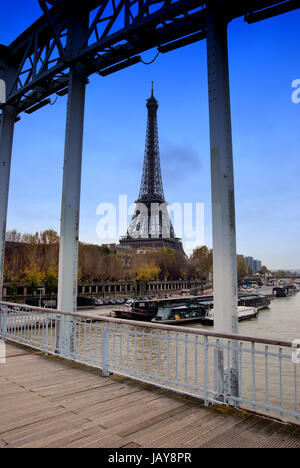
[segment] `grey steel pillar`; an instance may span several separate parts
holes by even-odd
[[[60,246],[59,265],[58,298],[58,309],[67,312],[75,312],[77,307],[77,281],[78,259],[79,219],[81,182],[82,151],[85,96],[85,89],[87,76],[85,66],[77,62],[72,68],[70,72],[65,145],[64,167],[61,216]]]
[[[60,242],[58,290],[58,301],[57,308],[64,312],[76,312],[77,306],[78,252],[81,179],[85,95],[85,89],[87,81],[87,70],[85,65],[81,63],[74,63],[70,68],[68,98],[66,126],[65,147],[62,196]],[[70,60],[77,55],[85,43],[89,22],[88,14],[81,13],[80,3],[68,8],[68,31],[67,42],[64,54]],[[73,357],[75,352],[74,342],[76,334],[76,327],[72,316],[60,316],[57,325],[57,352],[64,356]]]
[[[234,190],[233,161],[231,121],[228,61],[227,34],[227,24],[222,15],[211,11],[207,19],[207,45],[210,127],[211,163],[212,202],[213,239],[214,294],[215,320],[215,327],[216,331],[231,333],[237,331],[237,280],[236,247],[235,207]]]
[[[207,15],[207,47],[208,71],[210,130],[211,164],[212,207],[213,241],[213,269],[214,291],[214,319],[216,331],[230,334],[238,332],[237,292],[236,235],[233,160],[231,120],[228,56],[227,31],[227,24],[222,7],[223,2],[217,0]],[[224,384],[227,388],[230,381],[231,393],[237,394],[238,376],[236,353],[232,352],[232,369],[228,369],[224,377],[224,353],[220,348],[215,357],[215,371],[216,392],[224,393]]]
[[[3,108],[0,126],[1,124],[0,133],[0,301],[3,297],[3,278],[4,266],[5,246],[6,226],[8,202],[10,175],[11,161],[13,138],[15,120],[17,115],[15,108],[7,105]]]
[[[79,63],[71,64],[70,70],[66,126],[62,197],[59,264],[58,293],[58,309],[67,312],[75,312],[77,307],[78,248],[80,199],[81,183],[82,152],[85,96],[85,90],[87,79],[87,71],[85,65]],[[67,42],[64,52],[65,57],[70,60],[79,53],[85,43],[89,22],[88,13],[83,13],[79,3],[70,8],[65,0],[68,17],[68,29]]]

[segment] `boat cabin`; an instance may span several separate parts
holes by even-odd
[[[206,315],[207,307],[203,305],[194,303],[195,304],[184,305],[172,307],[165,307],[159,308],[156,317],[151,321],[156,322],[162,322],[171,324],[175,324],[191,322],[200,321]]]

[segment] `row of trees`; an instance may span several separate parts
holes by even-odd
[[[95,282],[105,280],[131,280],[143,283],[152,279],[167,280],[192,279],[199,280],[208,279],[212,272],[213,264],[213,251],[205,246],[196,248],[189,258],[178,252],[168,249],[148,249],[141,253],[134,251],[122,251],[112,250],[107,247],[88,244],[79,243],[79,256],[78,277],[79,281],[88,282]],[[7,241],[4,277],[10,284],[26,283],[34,290],[44,283],[48,292],[53,292],[57,289],[58,275],[59,237],[56,231],[50,229],[39,233],[31,234],[22,234],[14,230],[7,233]],[[249,271],[244,258],[239,256],[237,261],[238,277],[240,281],[248,275]]]
[[[49,229],[39,233],[38,231],[34,234],[28,233],[23,234],[15,230],[8,231],[6,234],[6,242],[31,244],[35,245],[40,244],[46,245],[53,244],[59,244],[59,235],[55,230]]]
[[[297,278],[300,277],[300,272],[298,271],[288,271],[278,270],[274,272],[272,272],[272,275],[277,278],[289,278],[293,277]]]
[[[130,280],[144,282],[151,279],[172,280],[202,276],[202,265],[199,252],[192,261],[180,253],[167,249],[150,249],[139,255],[136,251],[121,252],[101,246],[79,243],[79,256],[78,277],[79,281],[90,282],[105,280]],[[14,230],[7,233],[7,238],[4,277],[5,281],[10,282],[13,289],[18,283],[25,283],[35,291],[42,283],[46,286],[47,292],[54,292],[57,287],[58,277],[59,235],[53,229],[34,234],[21,234]],[[208,274],[207,265],[203,261],[203,267]],[[202,252],[207,254],[208,249]]]

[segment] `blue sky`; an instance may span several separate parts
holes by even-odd
[[[151,66],[140,64],[105,78],[93,75],[87,88],[83,159],[80,237],[82,241],[97,243],[96,226],[99,219],[95,211],[100,202],[117,202],[119,194],[127,194],[130,204],[138,197],[143,162],[146,122],[145,100],[149,97],[151,80],[155,81],[155,94],[159,102],[158,116],[161,160],[165,195],[168,202],[205,203],[205,243],[211,247],[211,209],[206,45],[204,41],[167,54],[161,54]],[[249,26],[241,18],[229,24],[229,46],[234,160],[236,188],[237,238],[238,252],[260,259],[270,268],[300,268],[300,193],[299,186],[300,164],[299,152],[300,142],[300,106],[292,103],[292,81],[300,78],[300,51],[298,46],[300,10]],[[34,232],[50,227],[59,230],[66,105],[66,97],[58,99],[54,106],[49,106],[29,116],[24,114],[16,126],[13,153],[7,229],[16,229],[23,232]],[[41,14],[36,0],[11,0],[2,6],[0,42],[7,45]],[[142,55],[144,60],[151,60],[156,52],[152,50]]]

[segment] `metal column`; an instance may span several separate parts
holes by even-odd
[[[70,68],[67,111],[63,179],[61,217],[59,267],[58,292],[58,309],[67,312],[76,312],[77,306],[78,249],[79,231],[79,222],[81,179],[83,134],[85,97],[85,89],[87,81],[87,71],[86,66],[80,63],[74,63]],[[66,47],[63,52],[64,57],[69,58],[79,53],[85,43],[89,22],[89,13],[83,13],[80,4],[69,7],[69,3],[64,0],[65,10],[68,20],[68,30]]]
[[[235,208],[233,162],[230,98],[227,33],[227,23],[222,7],[222,1],[216,1],[207,16],[207,49],[209,100],[210,128],[211,163],[212,207],[213,241],[214,324],[216,332],[230,333],[238,333],[236,239]],[[227,356],[224,352],[222,339],[215,353],[215,398],[222,401],[226,401],[226,395],[238,396],[238,363],[237,342],[232,342],[230,365],[226,370],[224,364],[228,362]]]
[[[211,160],[212,206],[213,236],[214,299],[215,315],[215,327],[216,331],[227,333],[237,332],[237,276],[236,253],[235,209],[234,192],[233,161],[231,122],[227,40],[227,23],[222,15],[211,12],[207,19],[207,40],[208,70],[209,100]]]
[[[0,301],[3,297],[3,281],[4,265],[5,247],[6,227],[8,200],[9,188],[11,161],[14,128],[14,126],[17,113],[15,108],[7,105],[3,108],[1,120],[0,137]]]
[[[67,312],[75,312],[77,307],[78,242],[79,234],[79,221],[82,159],[83,126],[84,120],[85,89],[87,76],[85,66],[79,63],[73,66],[70,72],[66,132],[62,201],[60,243],[59,268],[58,299],[58,309]]]

